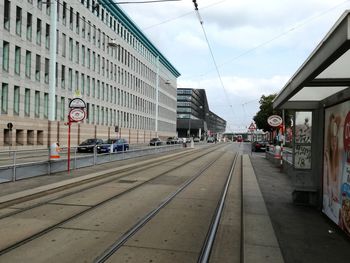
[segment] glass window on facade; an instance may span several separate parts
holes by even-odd
[[[3,69],[4,71],[8,71],[9,69],[9,51],[10,47],[9,42],[3,41],[3,56],[2,60],[3,64]]]
[[[18,86],[14,86],[14,96],[13,107],[13,111],[14,115],[19,115],[19,111],[20,99],[20,87]]]
[[[105,112],[104,107],[101,107],[101,125],[102,125],[106,124],[104,123],[105,119]]]
[[[80,32],[80,16],[79,12],[76,12],[76,33],[79,34]]]
[[[61,97],[60,108],[60,120],[63,121],[65,120],[65,98],[63,97]]]
[[[88,47],[87,52],[87,66],[90,70],[91,64],[91,51]]]
[[[49,59],[45,58],[45,66],[44,77],[45,83],[49,83]]]
[[[77,71],[75,71],[75,83],[74,90],[79,90],[77,91],[81,90],[79,88],[79,72]]]
[[[8,84],[6,83],[2,83],[1,98],[1,113],[3,114],[7,114],[8,108]]]
[[[92,78],[91,89],[91,93],[93,98],[95,98],[95,78]]]
[[[73,39],[71,38],[69,38],[69,60],[72,61],[73,59]]]
[[[17,46],[15,48],[15,66],[14,71],[15,69],[15,74],[20,75],[21,58],[21,48]]]
[[[10,28],[10,1],[8,0],[4,0],[4,29],[8,30],[9,32]]]
[[[82,60],[81,58],[82,62],[81,60],[83,66],[85,66],[85,54],[86,50],[85,52],[85,47],[86,46],[82,45]]]
[[[49,104],[49,98],[48,93],[44,93],[44,118],[46,119],[48,118]]]
[[[91,116],[89,116],[90,120],[91,123],[95,123],[95,106],[96,105],[92,104]]]
[[[41,73],[40,75],[41,69],[41,63],[40,59],[41,61],[40,55],[36,55],[35,74],[35,79],[38,81],[40,81],[40,77]]]
[[[62,21],[63,25],[66,25],[67,15],[66,17],[67,11],[67,3],[65,2],[63,2],[62,13]]]
[[[75,49],[76,63],[79,63],[79,43],[80,42],[76,41]]]
[[[69,68],[68,77],[68,89],[71,90],[72,90],[73,86],[73,72],[71,68]]]
[[[86,81],[86,92],[87,96],[90,96],[90,76],[87,76]]]
[[[81,93],[82,95],[85,94],[85,75],[83,74],[81,74],[81,85],[80,90],[81,88]]]
[[[25,91],[24,106],[24,110],[25,116],[29,116],[30,114],[30,89],[27,89],[26,87]]]
[[[66,73],[65,67],[63,64],[61,67],[61,88],[64,89],[65,89],[65,71]]]
[[[66,55],[66,34],[62,33],[62,56],[65,57]]]
[[[22,22],[22,8],[21,8],[17,6],[16,9],[16,34],[20,36],[21,36]]]
[[[97,80],[97,99],[100,99],[101,98],[100,93],[101,93],[100,90],[100,82],[101,81]]]
[[[50,25],[48,24],[46,24],[45,29],[45,45],[46,49],[49,49],[50,47]]]
[[[27,13],[27,19],[26,32],[26,36],[27,40],[31,41],[32,39],[32,15],[31,13]]]
[[[25,71],[25,74],[27,78],[31,78],[31,52],[27,50],[26,53]]]
[[[86,26],[85,17],[82,17],[82,37],[85,38]]]
[[[49,1],[44,3],[46,3],[46,13],[49,17],[50,15],[51,3]]]
[[[37,21],[36,36],[36,43],[39,45],[41,45],[41,21],[38,17]]]
[[[99,111],[100,108],[97,104],[96,109],[96,124],[100,124],[100,115],[99,113],[100,109]]]
[[[72,31],[73,27],[73,16],[74,12],[73,7],[70,7],[69,22],[69,27]]]
[[[95,52],[92,52],[92,70],[95,71],[96,71],[96,56]]]
[[[39,118],[40,116],[40,93],[39,91],[35,91],[35,103],[34,107],[35,117]]]

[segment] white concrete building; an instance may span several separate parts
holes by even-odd
[[[133,143],[143,143],[155,136],[166,137],[176,135],[176,96],[177,78],[181,75],[123,12],[120,8],[110,1],[101,1],[97,2],[89,0],[74,1],[70,0],[53,2],[57,5],[57,26],[50,22],[53,4],[42,0],[0,0],[0,80],[1,84],[0,148],[11,146],[24,147],[44,147],[57,140],[63,145],[67,145],[67,128],[64,124],[68,121],[69,101],[79,95],[87,104],[87,117],[83,122],[72,124],[71,142],[75,145],[85,139],[95,137],[104,139],[121,136]],[[50,76],[50,64],[56,60],[56,67],[53,80]],[[56,55],[51,46],[56,26]],[[54,84],[55,91],[50,91],[50,85]],[[118,126],[119,133],[114,132]]]

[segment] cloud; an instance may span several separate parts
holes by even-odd
[[[259,100],[261,96],[279,92],[288,80],[300,66],[333,25],[346,8],[350,8],[350,1],[338,0],[267,0],[263,1],[251,0],[242,1],[202,0],[198,1],[199,10],[204,23],[203,25],[224,84],[224,89],[220,82],[200,24],[194,10],[193,2],[189,0],[182,1],[147,4],[122,5],[122,7],[141,29],[145,28],[144,32],[169,61],[182,75],[178,80],[178,87],[185,88],[202,88],[206,90],[211,110],[226,120],[230,126],[235,128],[244,127],[250,124],[252,118],[259,109]]]
[[[199,81],[183,80],[178,82],[178,86],[182,88],[205,89],[206,91],[208,101],[210,110],[217,114],[228,122],[232,123],[231,127],[241,127],[249,125],[252,120],[254,115],[259,111],[259,101],[262,95],[269,95],[274,93],[278,93],[288,80],[290,76],[282,76],[276,75],[269,78],[244,78],[236,76],[223,76],[222,80],[224,84],[224,88],[221,86],[220,81],[216,78],[203,79]]]

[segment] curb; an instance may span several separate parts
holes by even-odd
[[[267,209],[249,157],[246,153],[242,158],[243,173],[242,176],[243,194],[242,198],[243,202],[243,224],[242,228],[243,234],[243,263],[265,263],[267,262],[280,263],[284,262],[282,255]]]

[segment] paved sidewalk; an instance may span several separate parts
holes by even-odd
[[[280,172],[280,169],[275,167],[261,155],[253,155],[251,157],[251,161],[272,222],[273,227],[282,252],[285,263],[311,263],[315,262],[320,263],[337,263],[350,262],[350,238],[338,229],[336,225],[332,222],[320,211],[315,208],[302,206],[297,206],[292,203],[292,186],[290,178],[285,174]]]

